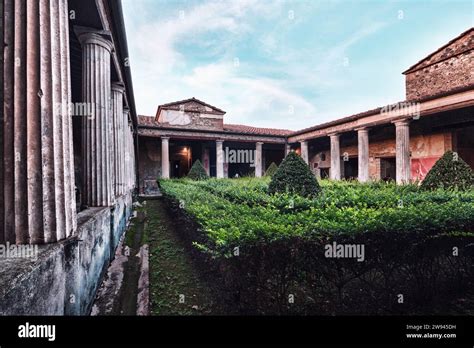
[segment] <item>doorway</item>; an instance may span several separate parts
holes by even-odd
[[[385,181],[391,181],[396,179],[396,158],[394,157],[390,157],[388,158],[381,158],[380,161],[380,178]]]

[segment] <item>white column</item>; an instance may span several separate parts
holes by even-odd
[[[161,178],[166,179],[170,178],[169,154],[169,137],[162,137],[161,140],[162,140],[161,149]]]
[[[309,164],[309,159],[308,146],[307,141],[302,141],[300,142],[301,152],[301,158],[306,162],[304,163]]]
[[[368,134],[369,130],[366,128],[357,129],[358,135],[358,178],[359,182],[367,182],[369,179],[369,138]]]
[[[340,180],[341,178],[341,164],[340,147],[339,134],[330,134],[331,150],[331,159],[330,178],[333,180]]]
[[[223,141],[221,140],[217,140],[216,143],[216,174],[217,178],[224,178],[224,158],[223,145]]]
[[[291,150],[291,145],[289,144],[285,144],[285,157],[288,155]]]
[[[411,178],[411,168],[410,149],[409,126],[409,120],[402,120],[394,122],[396,129],[396,180],[398,184],[405,184],[410,182]]]
[[[262,177],[262,148],[263,142],[258,142],[256,143],[255,162],[255,177]]]

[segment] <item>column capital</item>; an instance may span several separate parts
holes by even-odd
[[[265,142],[257,141],[256,144],[261,145],[265,144],[263,143]]]
[[[340,133],[336,132],[332,133],[328,133],[327,135],[332,138],[335,137],[339,137],[340,135]]]
[[[217,142],[215,143],[221,143],[221,144],[225,141],[221,139],[219,139],[215,141]]]
[[[363,126],[361,127],[355,128],[354,131],[361,132],[367,132],[371,129],[365,126]]]
[[[98,45],[106,49],[111,53],[113,49],[113,45],[112,38],[110,31],[104,30],[98,30],[94,28],[85,27],[81,26],[74,26],[74,31],[78,39],[82,46],[92,44]]]
[[[306,144],[307,142],[307,140],[302,140],[298,142],[301,144]]]
[[[168,136],[162,136],[161,139],[163,141],[167,141],[171,138]]]
[[[412,119],[405,118],[404,119],[400,119],[392,121],[391,123],[393,123],[396,127],[401,126],[408,126],[410,124],[411,120]]]

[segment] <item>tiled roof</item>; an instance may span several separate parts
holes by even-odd
[[[287,136],[288,135],[292,133],[294,131],[283,129],[265,128],[249,126],[244,125],[228,124],[224,124],[224,130],[227,131],[256,134],[261,135]]]
[[[282,129],[267,128],[255,127],[243,125],[228,124],[224,124],[223,132],[227,132],[242,133],[260,135],[286,136],[292,133],[294,131]],[[159,128],[162,127],[155,119],[155,117],[146,116],[138,115],[138,125],[148,127],[155,127]],[[186,130],[186,128],[182,127],[172,127],[178,129]]]

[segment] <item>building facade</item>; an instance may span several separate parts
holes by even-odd
[[[297,131],[271,129],[227,124],[223,121],[224,111],[193,98],[159,106],[155,117],[139,116],[138,121],[139,147],[139,182],[141,194],[155,189],[156,178],[180,177],[186,175],[192,163],[197,159],[201,160],[209,174],[218,177],[233,177],[237,174],[253,173],[243,163],[235,164],[228,160],[227,151],[250,150],[255,152],[255,176],[261,176],[272,162],[279,164],[289,150],[297,151],[306,162],[317,177],[336,179],[357,179],[362,182],[373,180],[395,180],[399,183],[421,181],[434,164],[446,151],[454,150],[474,169],[474,29],[472,27],[404,72],[406,79],[406,100]]]

